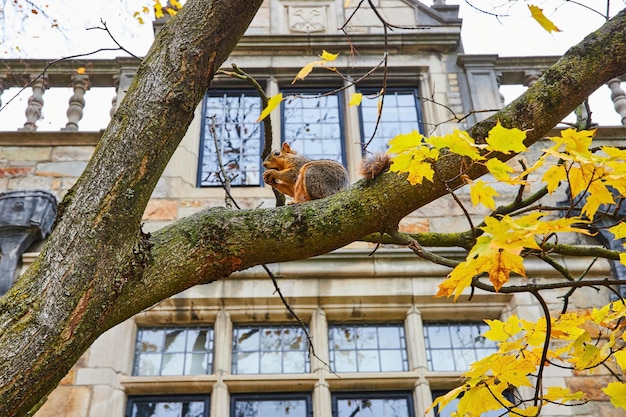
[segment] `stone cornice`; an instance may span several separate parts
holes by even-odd
[[[356,48],[360,55],[373,53],[380,56],[384,43],[382,34],[352,34],[348,37],[342,34],[335,35],[265,35],[245,36],[239,43],[231,55],[231,57],[242,55],[306,55],[319,54],[323,48],[334,52],[349,53],[352,47]],[[460,47],[461,35],[460,26],[441,26],[415,30],[408,33],[389,33],[387,43],[390,52],[399,53],[411,53],[428,51],[437,52],[454,52]]]

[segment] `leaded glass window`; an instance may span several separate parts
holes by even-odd
[[[333,396],[333,417],[414,417],[414,410],[411,393],[387,393],[375,392],[373,393],[355,393],[337,394]]]
[[[282,103],[282,118],[283,142],[287,142],[295,150],[311,159],[331,159],[344,164],[344,146],[341,111],[338,94],[324,95],[302,92],[284,94],[286,98]]]
[[[468,371],[470,364],[497,351],[496,343],[485,338],[482,334],[490,328],[483,322],[476,323],[434,323],[425,325],[424,329],[428,366],[431,371]]]
[[[403,326],[399,324],[395,325],[361,325],[348,324],[344,325],[334,325],[329,328],[330,364],[333,372],[379,372],[408,371],[408,366],[406,343]]]
[[[127,415],[129,417],[208,417],[209,411],[209,401],[207,397],[189,396],[179,396],[175,397],[129,397]]]
[[[233,337],[233,352],[232,357],[233,361],[232,372],[236,374],[298,373],[304,373],[309,372],[308,352],[308,341],[303,329],[296,326],[275,326],[267,327],[253,326],[251,327],[235,327]]]
[[[307,394],[286,394],[284,395],[276,394],[270,395],[233,395],[231,402],[231,417],[308,417],[312,416],[310,396]]]
[[[411,88],[403,89],[389,88],[385,93],[380,120],[377,126],[379,101],[380,96],[376,91],[368,90],[363,90],[363,99],[359,107],[361,114],[362,143],[364,147],[372,139],[367,148],[367,152],[378,153],[384,153],[388,147],[388,141],[399,134],[406,134],[415,131],[422,131],[419,104],[416,90]]]
[[[213,332],[211,328],[205,327],[178,327],[176,328],[142,328],[138,329],[137,335],[133,375],[139,376],[156,375],[191,375],[208,374],[212,372],[211,368],[213,351]]]
[[[241,91],[210,91],[204,100],[200,166],[198,177],[198,186],[221,186],[224,179],[218,158],[218,152],[221,159],[221,165],[232,186],[245,185],[260,186],[261,180],[262,124],[257,122],[261,109],[261,100],[255,92]],[[215,141],[217,138],[217,148]]]

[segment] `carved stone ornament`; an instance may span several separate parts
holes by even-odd
[[[309,33],[326,31],[328,26],[327,17],[327,7],[323,6],[312,7],[300,6],[288,6],[288,21],[289,29],[294,32]]]
[[[51,194],[44,191],[32,190],[28,191],[11,191],[0,194],[0,297],[10,289],[17,274],[17,267],[23,254],[31,244],[46,237],[50,232],[56,215],[57,203],[56,198]]]

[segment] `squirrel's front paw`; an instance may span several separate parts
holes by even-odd
[[[269,185],[276,184],[277,181],[274,175],[274,173],[277,171],[275,170],[266,170],[263,174],[263,179],[265,183]]]

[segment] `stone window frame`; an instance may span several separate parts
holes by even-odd
[[[329,364],[332,370],[337,373],[346,372],[405,372],[409,370],[407,345],[406,334],[403,323],[399,322],[333,322],[329,327],[329,349],[328,353],[330,358]],[[351,342],[352,347],[343,349],[333,347],[333,329],[349,328],[355,336]],[[381,338],[379,334],[381,328],[397,328],[399,335],[399,348],[393,348],[381,347]],[[374,330],[376,337],[376,348],[359,348],[358,328]],[[402,369],[384,369],[383,359],[385,351],[400,351],[401,357],[401,365]],[[341,352],[354,352],[355,362],[355,369],[347,371],[340,369],[337,363],[338,360],[337,355]],[[358,360],[359,354],[367,352],[375,353],[378,364],[378,370],[364,370],[360,360]]]
[[[252,403],[257,402],[276,402],[299,401],[304,402],[305,411],[304,416],[300,414],[293,416],[294,417],[313,417],[312,393],[308,392],[288,392],[284,393],[278,392],[273,392],[271,393],[242,393],[232,394],[230,400],[230,417],[239,417],[241,414],[235,414],[237,410],[237,402],[248,402]],[[292,414],[285,413],[281,415],[273,414],[271,416],[256,414],[246,414],[245,417],[292,417]]]
[[[129,417],[139,417],[133,413],[133,408],[138,403],[148,403],[152,402],[159,403],[183,403],[200,402],[204,403],[202,417],[210,417],[210,396],[206,394],[204,395],[162,395],[154,396],[156,395],[144,396],[129,396],[128,398],[125,415]],[[157,417],[162,417],[158,415],[154,415]]]
[[[164,362],[164,355],[171,354],[183,355],[183,373],[174,375],[186,376],[201,375],[209,375],[213,373],[213,366],[212,368],[214,354],[215,342],[213,327],[208,325],[201,326],[197,325],[183,325],[179,326],[147,326],[138,328],[135,337],[135,347],[133,355],[133,363],[132,372],[133,376],[165,376],[173,374],[163,374]],[[142,335],[144,331],[156,331],[164,333],[168,331],[174,331],[180,330],[185,332],[184,350],[173,351],[168,353],[161,348],[157,351],[151,353],[147,353],[140,348],[140,344],[143,342]],[[187,350],[189,341],[187,340],[188,334],[191,330],[207,331],[207,349],[202,351]],[[205,368],[207,372],[199,374],[192,373],[188,374],[185,372],[187,356],[202,353],[206,356]],[[160,355],[158,372],[155,374],[139,374],[140,360],[143,355]],[[164,339],[167,335],[161,334],[161,344],[165,343]]]
[[[490,328],[486,323],[480,321],[463,320],[459,321],[439,321],[427,322],[423,324],[424,334],[424,340],[426,351],[429,372],[463,372],[470,369],[466,367],[460,367],[458,362],[459,358],[463,353],[473,355],[473,358],[469,358],[468,362],[470,363],[487,356],[478,353],[481,351],[494,353],[498,350],[496,342],[489,342],[482,334]],[[466,329],[477,326],[477,331],[471,333],[474,337],[474,343],[478,337],[487,344],[483,347],[478,347],[476,343],[460,347],[453,343],[453,338],[451,333],[454,327],[458,328],[462,327]],[[447,344],[434,347],[430,342],[429,329],[438,327],[447,329]],[[444,369],[433,369],[434,365],[433,352],[448,352],[451,358],[449,362],[453,365],[452,369],[448,368]]]
[[[285,137],[285,113],[284,102],[267,117],[272,118],[274,130],[274,141],[273,148],[279,147],[283,142],[294,143],[294,149],[301,153],[314,159],[335,159],[342,163],[356,180],[357,176],[358,166],[363,155],[363,141],[369,139],[364,137],[363,118],[363,113],[360,106],[351,106],[347,103],[354,92],[364,92],[373,93],[377,89],[366,86],[343,85],[337,84],[337,80],[330,80],[324,77],[316,78],[311,76],[299,87],[290,86],[291,79],[282,79],[278,80],[271,76],[265,75],[258,75],[257,80],[265,89],[268,96],[282,92],[284,97],[298,93],[307,94],[314,94],[323,97],[330,91],[341,88],[336,94],[337,99],[338,119],[337,123],[340,133],[338,148],[341,156],[334,150],[332,155],[327,155],[308,152],[306,144],[302,144],[297,140],[293,141]],[[233,83],[226,80],[219,80],[215,87],[208,91],[201,103],[201,118],[197,169],[196,176],[196,187],[200,189],[216,189],[222,187],[221,183],[203,184],[204,144],[209,138],[206,123],[206,98],[213,93],[232,93],[240,92],[256,95],[254,91],[244,87],[233,87]],[[424,133],[424,110],[419,99],[419,93],[423,87],[422,77],[418,76],[415,80],[405,81],[399,76],[392,75],[388,81],[387,94],[392,94],[396,92],[413,92],[418,120],[415,130]],[[264,188],[261,174],[258,182],[241,184],[236,181],[231,185],[235,188]],[[260,127],[261,147],[266,139]],[[259,173],[263,171],[259,154]],[[369,151],[383,151],[379,149],[370,148]],[[372,85],[372,81],[368,80],[368,84]]]
[[[423,334],[423,317],[426,322],[450,318],[450,310],[437,304],[413,302],[409,299],[396,299],[397,303],[381,309],[382,305],[376,302],[361,306],[356,317],[354,309],[346,307],[354,301],[350,298],[338,297],[332,304],[304,303],[293,308],[300,319],[308,326],[317,355],[311,357],[310,372],[305,374],[250,374],[240,375],[231,373],[232,327],[238,325],[252,325],[271,322],[280,324],[285,323],[284,306],[275,300],[256,300],[255,305],[242,309],[240,305],[222,306],[193,304],[197,316],[179,311],[174,322],[195,321],[214,326],[216,345],[213,374],[208,375],[173,377],[147,377],[125,376],[120,380],[127,395],[152,395],[179,392],[190,394],[210,393],[213,406],[223,411],[231,396],[243,393],[280,393],[311,394],[315,400],[315,417],[331,415],[332,394],[351,391],[358,387],[364,390],[382,392],[403,391],[412,392],[415,415],[421,415],[430,404],[431,392],[435,390],[448,390],[456,386],[461,372],[432,372],[427,370]],[[409,370],[405,372],[351,372],[336,374],[328,370],[328,323],[371,323],[374,319],[379,322],[403,322],[406,338],[414,342],[407,341]],[[478,306],[461,304],[453,306],[463,312],[465,317],[471,320],[501,317],[508,308],[510,297],[503,297],[498,301]],[[136,320],[137,324],[154,324],[166,318],[172,319],[166,306],[162,312],[157,307]],[[320,383],[322,374],[325,382]]]
[[[357,92],[363,94],[362,103],[358,106],[359,114],[359,124],[362,150],[371,138],[371,133],[366,132],[363,113],[366,107],[377,107],[379,89],[364,87],[358,87]],[[423,114],[419,97],[419,88],[415,86],[399,86],[390,86],[385,89],[385,96],[397,95],[399,93],[413,96],[415,113],[417,125],[413,129],[423,134],[425,133]],[[387,148],[387,142],[396,135],[386,136],[381,136],[381,130],[387,122],[381,117],[376,133],[364,153],[374,153],[385,152]],[[387,98],[383,102],[383,115],[386,109],[396,109],[397,107],[392,105]],[[407,134],[412,131],[406,126],[399,129],[395,134]],[[368,106],[371,102],[375,106]],[[368,96],[373,96],[373,98],[368,98]]]
[[[243,97],[257,101],[254,108],[258,105],[258,114],[254,112],[253,117],[260,115],[261,110],[261,100],[256,91],[248,88],[215,88],[208,91],[203,98],[202,103],[200,134],[197,176],[196,183],[199,188],[222,187],[222,183],[217,179],[212,180],[207,177],[210,173],[205,170],[208,157],[204,150],[208,147],[213,149],[214,145],[210,123],[211,116],[207,107],[207,99],[218,97],[225,98]],[[255,126],[255,136],[246,138],[255,142],[258,138],[258,154],[252,153],[244,154],[245,150],[243,145],[246,139],[240,137],[240,141],[233,145],[233,151],[239,146],[239,151],[234,153],[233,165],[237,165],[242,162],[249,161],[256,158],[256,169],[251,169],[251,180],[242,174],[247,171],[241,168],[226,169],[226,174],[235,173],[231,186],[244,187],[258,187],[262,185],[261,153],[264,141],[264,130],[260,124],[246,120],[246,124]],[[225,129],[224,125],[239,125],[235,123],[229,123],[223,120],[217,120],[217,125]],[[227,166],[227,156],[221,148],[222,163]],[[216,131],[219,146],[224,144],[224,138],[219,137],[219,132]],[[217,164],[213,157],[211,162]],[[254,180],[254,172],[256,172],[256,180]]]
[[[344,392],[336,392],[332,393],[332,417],[348,417],[352,415],[359,415],[360,411],[356,413],[356,409],[350,414],[339,414],[339,401],[344,400],[353,400],[357,401],[362,400],[402,400],[402,399],[406,400],[406,406],[407,414],[404,416],[394,414],[394,416],[401,417],[416,417],[415,414],[414,399],[411,391],[348,391]],[[382,415],[388,415],[386,412]]]
[[[272,323],[265,325],[250,325],[240,324],[233,326],[232,339],[232,369],[231,371],[233,375],[264,375],[274,373],[272,372],[263,372],[263,353],[272,354],[278,354],[280,357],[280,367],[282,371],[278,374],[299,374],[310,373],[309,348],[309,344],[305,334],[301,327],[296,324],[290,324]],[[238,338],[244,337],[249,338],[250,336],[245,334],[241,335],[238,333],[243,330],[251,331],[258,330],[260,334],[269,331],[274,333],[280,329],[281,335],[281,340],[283,334],[286,330],[291,331],[299,331],[302,345],[301,349],[286,349],[282,342],[278,350],[265,350],[262,343],[262,337],[259,337],[257,350],[252,350],[240,351],[238,348],[239,345]],[[238,357],[239,353],[253,354],[258,353],[258,360],[256,364],[258,372],[240,372]],[[288,353],[295,353],[302,356],[304,368],[301,372],[285,372],[285,362]]]

